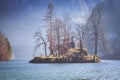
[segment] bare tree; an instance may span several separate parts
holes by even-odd
[[[63,28],[62,26],[63,30],[63,42],[64,48],[63,52],[64,54],[66,50],[70,48],[70,38],[72,33],[70,21],[71,21],[71,19],[69,15],[65,15],[64,17],[63,15],[63,22],[62,20],[63,24]]]
[[[60,43],[62,39],[62,35],[63,27],[62,29],[63,25],[62,20],[58,18],[56,18],[55,20],[54,18],[53,30],[55,39],[57,43],[56,45],[57,47],[58,54],[60,57],[60,45],[61,47]],[[55,43],[55,42],[54,41],[54,43]]]
[[[101,29],[100,24],[103,14],[102,10],[103,12],[103,8],[102,7],[98,5],[98,7],[96,7],[96,8],[92,13],[91,17],[92,17],[91,21],[92,21],[94,31],[95,43],[95,49],[94,54],[97,55],[98,47],[98,43],[99,37],[98,39],[99,35],[100,33],[101,35],[100,31],[100,27]],[[102,30],[101,32],[103,32]]]
[[[37,32],[36,30],[35,37],[37,37],[36,42],[37,40],[37,45],[35,46],[36,50],[39,46],[44,45],[45,52],[45,56],[47,56],[47,39],[43,37],[43,36],[40,29],[39,28]]]
[[[70,30],[69,19],[64,17],[63,19],[58,18],[54,18],[53,23],[53,31],[54,35],[53,33],[54,39],[54,43],[57,47],[57,51],[59,56],[62,55],[64,55],[65,52],[69,47],[70,34]]]
[[[93,10],[90,17],[89,16],[87,26],[90,26],[86,28],[90,28],[88,30],[90,31],[87,33],[91,32],[90,35],[92,37],[94,37],[94,55],[96,55],[98,54],[98,50],[99,44],[103,43],[104,47],[106,42],[104,29],[102,25],[103,21],[102,19],[103,15],[103,11],[104,7],[103,9],[104,5],[98,4]],[[92,36],[91,34],[92,32]],[[95,60],[95,56],[94,57]]]
[[[76,37],[79,42],[80,56],[83,52],[83,45],[84,41],[83,43],[85,36],[85,25],[81,24],[76,24],[76,28],[77,36]]]
[[[52,24],[54,13],[53,15],[53,10],[54,6],[53,8],[53,3],[49,3],[48,5],[48,9],[46,15],[45,16],[45,20],[48,25],[48,33],[47,31],[48,35],[48,39],[49,43],[50,54],[53,54],[53,44],[54,46],[53,39],[53,27],[52,26],[53,22]]]

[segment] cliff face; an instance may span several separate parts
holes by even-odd
[[[2,32],[0,32],[0,61],[7,61],[11,59],[12,55],[12,49],[10,43],[6,37],[4,36]]]

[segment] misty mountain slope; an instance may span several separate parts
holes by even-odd
[[[119,16],[120,12],[120,4],[119,6],[120,0],[105,0],[104,2],[99,4],[94,8],[92,12],[96,10],[96,9],[100,4],[103,8],[103,16],[101,20],[104,22],[100,25],[102,25],[104,29],[106,34],[106,38],[108,41],[107,40],[108,46],[110,51],[107,53],[101,51],[101,52],[98,53],[102,53],[102,57],[105,59],[120,59],[120,50],[119,52],[120,48],[120,14]],[[88,22],[89,24],[91,23],[89,22]],[[90,17],[89,20],[91,19]]]

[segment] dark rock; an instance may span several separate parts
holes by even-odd
[[[77,58],[73,57],[65,58],[56,58],[58,57],[53,58],[45,57],[47,58],[36,57],[34,58],[30,61],[28,62],[33,63],[93,63],[100,62],[100,58],[97,56],[95,56],[95,61],[92,55],[91,57],[90,55],[88,56],[82,56]]]

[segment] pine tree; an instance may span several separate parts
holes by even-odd
[[[48,28],[47,32],[48,40],[49,44],[50,54],[53,54],[53,45],[54,47],[53,38],[53,29],[52,24],[54,23],[52,23],[54,15],[53,12],[53,7],[54,9],[53,4],[54,3],[49,3],[47,12],[45,16],[45,20],[47,24]]]

